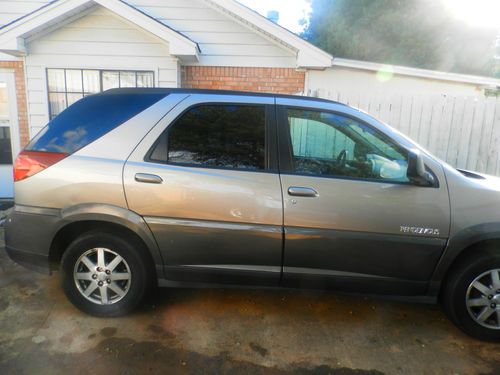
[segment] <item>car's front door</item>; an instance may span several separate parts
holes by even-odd
[[[200,94],[190,96],[175,108],[143,141],[127,161],[124,172],[124,181],[127,199],[130,209],[142,215],[153,232],[161,251],[165,265],[164,269],[167,280],[184,281],[278,284],[281,276],[282,256],[282,196],[277,166],[276,128],[274,99],[269,97],[229,96]]]
[[[342,105],[327,104],[312,108],[305,107],[307,102],[290,99],[278,99],[278,115],[280,146],[280,165],[284,204],[285,248],[284,257],[284,281],[288,284],[306,285],[311,282],[342,289],[401,294],[422,293],[445,246],[449,228],[449,203],[445,178],[439,164],[426,156],[426,165],[437,179],[434,187],[419,187],[411,184],[406,176],[408,157],[407,149],[384,132],[368,116]]]

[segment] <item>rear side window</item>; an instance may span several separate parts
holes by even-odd
[[[29,144],[26,150],[35,151],[58,152],[71,154],[99,138],[149,107],[167,95],[154,93],[150,94],[135,93],[125,93],[123,94],[106,94],[85,97],[65,110],[48,124]]]
[[[249,105],[220,105],[202,105],[191,108],[177,119],[158,140],[150,154],[149,159],[153,161],[164,162],[172,164],[231,169],[252,170],[265,170],[265,107]]]

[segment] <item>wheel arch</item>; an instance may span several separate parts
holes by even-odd
[[[467,228],[462,230],[448,240],[448,244],[440,260],[437,265],[432,277],[431,282],[439,285],[455,267],[463,261],[466,261],[469,257],[473,257],[475,252],[482,250],[489,249],[500,252],[500,222],[482,224]]]
[[[78,236],[84,233],[91,231],[98,230],[115,233],[128,239],[144,249],[150,258],[158,276],[162,277],[163,275],[159,273],[163,260],[157,244],[151,231],[141,216],[136,213],[124,208],[110,205],[94,204],[84,204],[61,210],[61,215],[62,219],[54,235],[50,246],[49,257],[52,267],[59,264],[63,254],[70,242]]]

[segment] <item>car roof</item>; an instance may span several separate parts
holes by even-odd
[[[345,104],[327,99],[311,97],[300,95],[292,95],[257,92],[242,91],[222,90],[204,89],[182,88],[114,88],[98,94],[96,95],[110,95],[133,94],[139,95],[140,94],[163,94],[165,95],[178,93],[185,94],[200,94],[223,95],[249,96],[266,97],[289,99],[293,99],[308,100],[316,102],[332,103],[341,105],[345,105]]]

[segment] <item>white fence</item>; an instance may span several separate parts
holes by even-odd
[[[441,95],[426,96],[410,95],[365,95],[358,93],[349,93],[324,90],[318,90],[308,95],[313,95],[347,104],[359,108],[396,128],[417,142],[438,157],[457,167],[500,176],[500,98],[488,97],[456,97]]]

